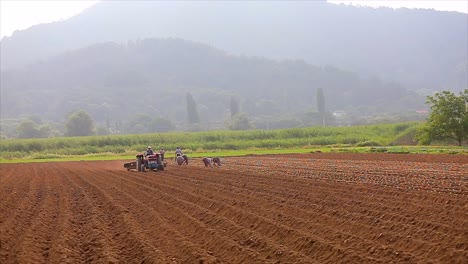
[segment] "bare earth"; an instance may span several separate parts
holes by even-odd
[[[189,166],[177,166],[170,160],[166,171],[140,173],[123,169],[123,161],[41,163],[29,164],[0,164],[0,263],[285,263],[468,263],[468,155],[342,154],[316,154],[256,156],[223,159],[224,163],[221,168],[205,168],[200,159],[191,159]]]

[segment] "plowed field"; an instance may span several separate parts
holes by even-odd
[[[205,168],[200,159],[191,159],[188,166],[178,166],[170,161],[165,171],[144,173],[124,170],[122,161],[0,164],[0,263],[291,263],[468,263],[468,155],[346,154],[315,153],[295,155],[250,156],[224,159],[222,168]]]

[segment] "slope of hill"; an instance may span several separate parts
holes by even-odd
[[[146,113],[171,119],[175,121],[184,121],[186,113],[185,96],[189,91],[196,99],[204,122],[209,121],[222,121],[229,113],[229,99],[234,95],[242,105],[242,111],[248,112],[250,116],[293,114],[302,113],[316,108],[316,92],[318,87],[324,90],[328,110],[366,107],[386,111],[419,107],[423,100],[396,83],[381,81],[375,78],[367,79],[360,78],[357,74],[330,67],[316,67],[301,61],[278,61],[255,57],[235,56],[203,44],[177,39],[147,39],[124,44],[110,43],[103,43],[68,52],[22,69],[2,72],[1,85],[2,89],[1,104],[2,118],[24,117],[33,114],[41,114],[45,119],[62,120],[70,111],[81,109],[89,111],[97,121],[103,122],[107,119],[116,120],[125,120],[138,113]]]
[[[34,26],[27,30],[17,32],[1,41],[1,66],[3,70],[22,66],[70,50],[105,41],[123,41],[153,37],[160,38],[175,37],[209,44],[235,54],[245,54],[276,59],[300,59],[315,65],[331,65],[367,76],[376,76],[385,80],[400,82],[410,89],[448,89],[456,91],[466,88],[468,81],[468,39],[468,15],[454,12],[440,12],[432,10],[417,10],[381,8],[377,9],[329,4],[323,1],[251,1],[214,2],[156,1],[105,1],[66,21]]]

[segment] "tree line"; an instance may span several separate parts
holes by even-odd
[[[198,123],[205,121],[210,114],[210,120],[222,123],[231,115],[229,108],[230,98],[234,96],[240,107],[238,112],[245,112],[252,123],[266,116],[273,116],[277,119],[300,118],[304,126],[313,125],[304,115],[311,110],[317,112],[315,102],[318,87],[327,98],[327,108],[331,111],[342,110],[355,117],[408,111],[424,107],[424,97],[395,82],[387,82],[374,77],[361,77],[356,73],[328,66],[324,67],[311,65],[299,60],[275,61],[269,59],[231,55],[206,45],[180,40],[147,39],[131,44],[104,43],[69,52],[26,68],[1,72],[2,97],[0,106],[3,118],[16,118],[39,114],[45,119],[63,123],[63,114],[79,109],[85,109],[100,123],[106,123],[107,119],[128,121],[140,113],[151,112],[171,120],[180,127],[186,118],[185,99],[188,91],[197,102],[199,118]]]
[[[51,123],[43,123],[42,119],[37,116],[33,116],[21,122],[16,128],[17,138],[44,138],[62,136],[69,137],[98,135],[119,134],[123,133],[128,134],[139,134],[161,132],[169,132],[175,130],[175,125],[168,119],[146,113],[141,113],[137,114],[126,123],[117,122],[112,126],[108,120],[105,125],[98,125],[90,113],[84,110],[77,110],[67,115],[62,133],[57,128],[58,126]],[[239,102],[232,96],[230,103],[231,120],[227,120],[225,126],[231,130],[245,130],[253,128],[248,119],[246,113],[239,113]],[[200,117],[197,104],[191,93],[186,93],[187,124],[190,130],[203,130],[200,121]]]
[[[453,141],[461,146],[468,138],[468,89],[466,89],[458,94],[448,91],[443,91],[427,97],[426,103],[430,106],[431,111],[426,121],[417,132],[417,138],[420,144],[429,144],[442,141],[447,142]],[[140,134],[145,133],[166,132],[173,131],[175,127],[171,121],[157,116],[153,117],[147,114],[139,114],[132,120],[125,125],[116,123],[114,129],[110,128],[109,122],[106,127],[98,126],[90,114],[83,110],[78,110],[68,115],[65,122],[63,136],[89,136],[93,135],[120,134],[119,127],[125,128],[129,133]],[[17,127],[18,138],[41,138],[61,136],[61,133],[50,124],[42,123],[41,119],[36,116],[21,122]],[[225,127],[230,130],[246,130],[254,128],[246,113],[241,111],[238,101],[232,96],[229,103],[230,114],[230,119],[225,121]],[[186,121],[190,131],[201,130],[200,119],[197,104],[191,93],[186,93]],[[329,120],[325,105],[325,98],[321,89],[317,89],[317,117],[322,126],[326,126]]]

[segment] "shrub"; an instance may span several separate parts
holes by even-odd
[[[371,147],[370,150],[370,152],[374,152],[381,153],[387,152],[388,150],[387,148],[379,147],[380,148],[375,147]]]
[[[360,142],[355,145],[359,147],[375,146],[379,146],[381,145],[377,142],[373,141],[363,141],[365,142]]]

